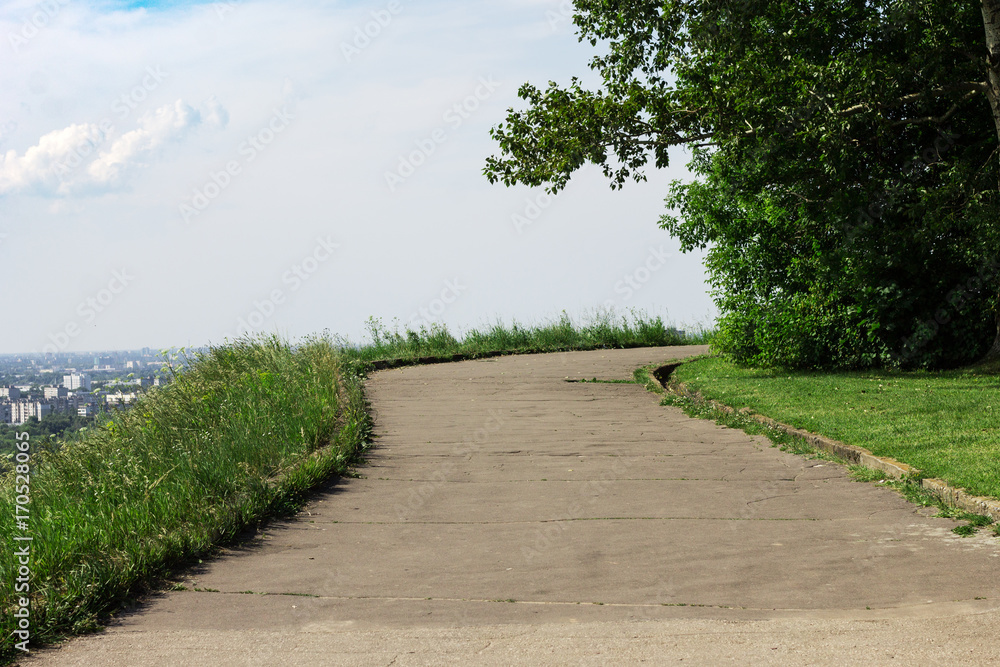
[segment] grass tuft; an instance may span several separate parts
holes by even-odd
[[[848,468],[851,478],[859,482],[881,482],[890,479],[884,471],[860,465],[849,465]]]

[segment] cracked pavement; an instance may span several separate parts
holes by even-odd
[[[909,504],[890,489],[851,481],[842,466],[778,451],[762,438],[686,416],[635,384],[565,382],[569,379],[629,379],[634,368],[704,352],[695,347],[603,351],[508,357],[381,371],[368,381],[378,436],[358,479],[332,479],[294,519],[269,524],[256,538],[185,574],[183,590],[162,593],[114,621],[106,631],[37,653],[24,665],[333,665],[694,663],[699,664],[989,664],[998,662],[1000,540],[983,535],[962,539],[949,531],[958,523]]]

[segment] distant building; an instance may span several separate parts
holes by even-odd
[[[52,411],[51,405],[37,401],[17,401],[10,404],[10,423],[17,425],[23,424],[31,417],[35,417],[40,421]]]
[[[120,391],[119,392],[107,394],[105,398],[107,404],[110,405],[127,406],[137,399],[137,393],[124,393]]]
[[[7,402],[0,402],[0,423],[7,424],[11,424],[11,404]]]
[[[64,387],[71,391],[82,388],[87,390],[91,390],[91,379],[89,375],[85,374],[74,374],[63,376],[63,383]]]
[[[8,386],[6,387],[0,387],[0,399],[6,398],[7,399],[13,401],[20,399],[21,395],[21,392],[19,388],[12,386]]]
[[[69,392],[68,388],[64,386],[58,387],[43,387],[43,394],[45,399],[53,399],[66,398]]]
[[[94,414],[92,405],[86,404],[77,408],[77,415],[81,417],[90,417]]]
[[[98,401],[92,394],[83,394],[77,393],[67,398],[67,405],[70,411],[78,411],[80,407],[87,406],[92,406]]]

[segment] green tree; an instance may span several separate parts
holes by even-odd
[[[980,6],[958,2],[851,0],[660,0],[576,0],[574,21],[581,37],[600,51],[589,64],[602,78],[600,90],[586,91],[575,78],[564,88],[552,83],[544,90],[526,83],[519,91],[529,108],[513,111],[491,131],[502,152],[486,161],[489,180],[561,188],[586,161],[601,165],[614,187],[642,178],[645,166],[666,167],[672,146],[688,146],[695,183],[674,183],[666,201],[674,210],[660,224],[681,239],[684,248],[709,247],[707,268],[720,311],[720,346],[741,360],[795,366],[947,365],[967,362],[989,351],[1000,353],[997,249],[1000,245],[997,148],[1000,137],[1000,0],[983,0]]]

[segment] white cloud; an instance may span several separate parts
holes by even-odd
[[[17,191],[54,191],[60,186],[57,171],[57,165],[65,164],[81,151],[91,152],[95,146],[104,141],[104,133],[95,124],[75,124],[63,129],[54,131],[42,136],[37,145],[26,150],[23,156],[18,156],[16,151],[11,150],[6,153],[0,166],[0,194],[6,194]]]
[[[208,111],[205,116],[205,121],[207,125],[217,129],[223,129],[228,125],[229,119],[229,113],[221,104],[214,95],[207,102]]]
[[[126,133],[114,141],[108,150],[102,151],[86,170],[91,185],[97,186],[114,187],[121,185],[122,177],[130,170],[146,165],[146,161],[154,158],[162,147],[169,142],[181,141],[189,131],[202,122],[201,113],[180,99],[170,105],[166,105],[140,118],[138,122],[139,128]]]
[[[194,129],[203,124],[219,129],[228,123],[228,112],[213,96],[206,104],[207,110],[205,114],[180,99],[139,117],[136,128],[114,138],[110,136],[111,124],[77,124],[47,133],[20,157],[14,149],[7,152],[0,163],[0,195],[21,192],[50,196],[102,193],[125,186],[129,175],[138,169],[149,166],[159,158],[165,145],[182,142]]]

